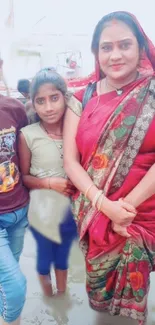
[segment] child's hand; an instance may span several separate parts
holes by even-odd
[[[49,182],[50,186],[50,188],[66,196],[71,196],[74,192],[75,188],[71,182],[70,180],[64,178],[58,177],[51,177]]]

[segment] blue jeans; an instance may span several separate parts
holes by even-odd
[[[0,316],[8,323],[16,320],[20,315],[24,305],[26,293],[26,280],[20,269],[19,263],[18,262],[23,248],[24,238],[25,231],[28,224],[27,216],[28,206],[17,210],[10,213],[0,214]]]

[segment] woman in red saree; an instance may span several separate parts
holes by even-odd
[[[64,159],[66,171],[69,177],[78,190],[73,197],[73,209],[79,232],[81,247],[85,255],[87,280],[86,286],[90,304],[92,308],[101,311],[107,310],[113,315],[120,315],[130,317],[137,320],[141,324],[145,324],[147,313],[147,299],[149,288],[149,280],[150,274],[155,268],[155,135],[155,79],[154,75],[155,63],[155,48],[146,36],[135,17],[125,12],[116,12],[103,17],[96,27],[92,42],[92,50],[95,55],[96,63],[96,90],[82,112],[82,101],[84,90],[76,94],[69,100],[64,129]]]

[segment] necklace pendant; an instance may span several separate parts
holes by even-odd
[[[122,89],[117,89],[119,90],[116,90],[118,96],[122,95],[123,91]]]
[[[59,145],[59,148],[62,149],[62,145]]]

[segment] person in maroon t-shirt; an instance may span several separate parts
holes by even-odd
[[[25,231],[28,224],[27,215],[29,199],[29,195],[27,189],[23,186],[19,167],[19,163],[17,147],[18,133],[21,128],[27,125],[27,119],[23,104],[14,99],[0,95],[0,294],[0,313],[4,323],[13,323],[14,325],[18,325],[20,321],[20,315],[23,308],[26,294],[26,280],[19,267],[18,261],[22,251]]]

